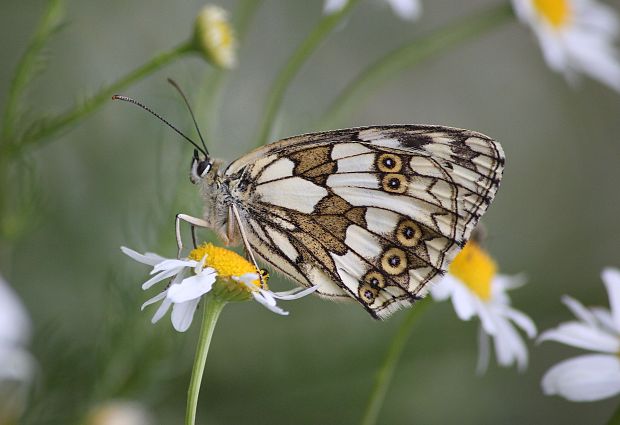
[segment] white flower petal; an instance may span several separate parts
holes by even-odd
[[[565,295],[562,298],[562,302],[569,308],[576,318],[580,320],[586,324],[595,328],[597,321],[593,313],[585,307],[582,303],[575,299],[569,296]]]
[[[568,57],[567,53],[559,39],[549,30],[545,28],[540,28],[536,33],[538,39],[543,53],[543,56],[548,66],[553,70],[557,72],[562,72],[566,73],[568,70]]]
[[[155,284],[183,271],[183,267],[179,269],[173,269],[161,272],[153,277],[142,284],[142,289],[147,290]]]
[[[524,331],[525,331],[528,337],[532,338],[536,337],[537,331],[536,325],[531,318],[520,311],[510,307],[505,306],[502,310],[502,314],[511,320]]]
[[[502,292],[517,289],[523,286],[527,283],[527,278],[524,273],[520,273],[516,275],[505,275],[501,274],[494,277],[492,283],[492,290],[501,290]]]
[[[340,11],[347,5],[348,1],[349,0],[326,0],[324,4],[323,13],[327,15],[336,13]]]
[[[178,303],[174,303],[171,318],[173,326],[178,332],[185,332],[190,326],[192,322],[195,311],[200,300],[200,298],[196,298],[186,302]]]
[[[232,276],[232,279],[239,282],[243,283],[248,286],[252,289],[256,288],[256,284],[255,286],[253,282],[259,280],[260,276],[256,273],[246,273],[240,276]]]
[[[594,307],[589,310],[591,311],[601,327],[603,328],[603,330],[613,334],[618,332],[615,328],[615,324],[609,310],[605,308],[599,307]]]
[[[217,274],[214,272],[203,271],[203,272],[185,279],[179,285],[173,285],[169,288],[167,297],[174,303],[181,303],[198,298],[210,291],[216,279]]]
[[[511,366],[516,360],[519,371],[523,371],[527,365],[528,354],[527,349],[521,337],[513,326],[507,320],[497,315],[495,323],[498,331],[493,335],[498,363],[503,366]]]
[[[478,336],[479,354],[476,369],[476,374],[481,375],[485,373],[488,367],[490,356],[489,336],[484,330],[481,324],[478,328]]]
[[[29,341],[31,330],[31,324],[29,316],[26,310],[15,291],[10,286],[0,275],[0,344],[23,345]]]
[[[29,383],[34,379],[36,362],[30,353],[23,349],[17,346],[0,346],[0,382],[7,380]]]
[[[476,303],[477,297],[471,293],[471,291],[463,284],[459,283],[458,285],[454,285],[452,295],[452,300],[453,306],[458,317],[462,320],[466,321],[471,319],[476,313]]]
[[[172,304],[172,303],[169,299],[165,298],[164,298],[163,302],[155,313],[151,320],[151,323],[155,323],[159,321],[167,312]]]
[[[143,310],[148,306],[166,298],[167,293],[168,291],[167,290],[162,292],[148,300],[141,306],[141,310]]]
[[[269,295],[266,291],[253,291],[252,294],[255,300],[267,308],[271,311],[277,314],[284,315],[290,314],[286,311],[285,311],[276,305],[275,299]]]
[[[162,271],[178,270],[182,270],[184,268],[190,268],[194,267],[199,263],[194,260],[170,259],[164,259],[164,260],[155,265],[153,269],[150,274],[155,274]]]
[[[414,20],[420,16],[422,10],[420,2],[417,0],[386,0],[390,5],[394,11],[400,18],[408,20]]]
[[[554,366],[544,375],[541,383],[545,395],[559,395],[571,401],[594,401],[614,396],[620,392],[620,359],[615,355],[592,354],[594,355],[584,355],[563,361]]]
[[[444,301],[451,297],[456,279],[449,274],[447,274],[438,282],[434,284],[430,287],[431,297],[436,301]]]
[[[479,318],[483,327],[488,334],[493,335],[497,332],[497,327],[495,321],[495,315],[489,305],[486,304],[476,297],[474,300]]]
[[[127,247],[121,246],[121,251],[126,255],[138,262],[151,266],[154,266],[164,260],[166,259],[157,254],[148,252],[144,254],[141,254]]]
[[[540,335],[538,340],[539,342],[551,340],[576,347],[594,351],[609,353],[617,353],[620,349],[620,340],[615,336],[607,333],[598,328],[587,326],[580,322],[566,322],[553,329],[547,330]]]
[[[293,300],[301,298],[314,292],[318,289],[318,284],[308,288],[297,288],[289,291],[281,292],[271,292],[274,298],[285,300]]]
[[[615,324],[616,331],[620,331],[620,270],[613,268],[605,268],[602,273],[602,278],[607,289],[610,307],[611,315]]]

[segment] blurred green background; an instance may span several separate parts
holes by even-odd
[[[90,407],[110,398],[139,400],[155,413],[158,424],[181,423],[199,322],[183,335],[173,331],[168,317],[154,326],[149,323],[155,308],[140,313],[140,304],[158,291],[145,293],[139,288],[148,271],[121,254],[120,245],[174,256],[173,213],[201,214],[200,199],[187,178],[191,149],[163,125],[136,108],[112,101],[52,142],[31,152],[24,163],[35,168],[39,199],[32,224],[17,238],[2,243],[0,271],[19,293],[32,316],[35,330],[31,350],[40,365],[24,424],[78,424]],[[383,85],[338,126],[402,123],[435,123],[478,130],[502,142],[508,160],[501,190],[483,221],[488,230],[487,246],[505,273],[525,272],[529,284],[513,293],[514,306],[532,316],[541,331],[571,317],[559,298],[567,293],[588,304],[607,305],[607,297],[599,275],[604,266],[620,266],[620,94],[586,78],[573,88],[547,68],[531,30],[513,21],[476,39],[432,58]],[[338,304],[311,297],[282,305],[292,314],[282,319],[253,303],[234,304],[225,309],[210,350],[198,422],[208,424],[344,424],[359,422],[377,368],[404,314],[400,312],[384,323],[376,322],[355,304]],[[405,349],[379,420],[379,424],[532,424],[605,423],[619,399],[593,403],[573,403],[543,395],[539,383],[544,370],[578,351],[552,343],[530,346],[531,363],[525,373],[492,365],[484,376],[475,376],[477,324],[458,321],[449,302],[433,306],[419,321]],[[83,97],[187,38],[202,1],[68,1],[65,28],[50,42],[47,68],[29,93],[27,104],[37,115],[59,113]],[[311,130],[336,93],[370,62],[405,42],[498,2],[492,1],[425,0],[423,18],[413,23],[398,19],[382,2],[363,1],[311,58],[288,91],[273,140]],[[267,0],[259,7],[240,50],[238,67],[227,75],[212,118],[197,117],[207,131],[210,153],[231,161],[254,147],[267,90],[280,67],[320,18],[322,1]],[[172,76],[195,102],[214,69],[197,57],[186,57],[122,92],[145,102],[192,135],[191,123],[180,99],[164,79]],[[1,0],[0,5],[0,105],[4,102],[12,73],[46,4],[42,1]],[[234,11],[237,3],[220,1],[220,5]],[[274,279],[277,289],[290,286]],[[620,12],[620,2],[609,3]]]

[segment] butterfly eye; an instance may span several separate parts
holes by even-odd
[[[195,184],[200,180],[200,176],[199,176],[197,171],[199,162],[199,158],[194,157],[192,160],[190,170],[190,181]]]
[[[202,178],[210,171],[212,164],[208,161],[205,160],[198,163],[197,168],[197,173],[200,178]]]

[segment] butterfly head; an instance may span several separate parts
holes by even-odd
[[[213,162],[211,158],[207,155],[201,155],[196,148],[193,153],[190,170],[190,181],[194,184],[201,182],[213,169]]]

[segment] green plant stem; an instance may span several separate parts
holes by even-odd
[[[608,419],[607,425],[620,425],[620,403],[616,408],[609,420]]]
[[[285,94],[290,84],[312,53],[325,38],[340,22],[343,17],[356,5],[359,0],[349,0],[343,9],[335,13],[324,16],[293,54],[281,70],[274,81],[267,99],[264,109],[264,115],[259,132],[257,146],[262,146],[267,142],[271,134],[276,117],[279,110]]]
[[[382,83],[392,81],[395,75],[420,63],[426,59],[455,47],[484,34],[511,20],[514,16],[510,3],[502,3],[468,18],[459,19],[456,23],[435,31],[425,36],[418,38],[378,59],[349,84],[344,90],[333,102],[321,120],[319,128],[332,128],[336,126],[371,94]]]
[[[226,303],[225,301],[221,300],[214,296],[210,296],[204,308],[203,319],[198,344],[196,351],[188,393],[187,408],[186,412],[185,425],[195,425],[196,413],[200,389],[210,344],[216,324],[220,314]]]
[[[214,69],[211,73],[206,74],[198,92],[195,103],[196,107],[197,116],[206,117],[202,124],[210,135],[206,138],[211,141],[218,119],[218,115],[221,109],[221,98],[224,86],[230,73],[219,67]],[[262,5],[262,0],[241,0],[238,5],[233,16],[237,39],[239,45],[243,45],[249,28],[258,9]]]
[[[37,63],[40,59],[41,52],[49,40],[50,37],[59,26],[63,13],[63,2],[60,0],[50,0],[45,11],[29,44],[17,65],[8,93],[2,123],[2,127],[1,140],[3,144],[9,142],[13,134],[17,114],[19,100],[28,84],[40,68]]]
[[[380,411],[393,376],[395,368],[401,356],[403,349],[417,318],[426,310],[431,301],[428,299],[424,299],[411,308],[403,321],[389,347],[384,360],[379,370],[376,375],[373,388],[369,397],[361,424],[364,425],[375,425]]]
[[[17,148],[19,150],[28,145],[48,140],[65,128],[94,111],[101,106],[120,90],[156,71],[181,56],[192,51],[194,46],[189,42],[185,42],[170,50],[159,54],[154,57],[148,62],[128,74],[117,81],[102,89],[94,95],[75,107],[75,108],[53,119],[42,127],[31,133],[26,135],[20,142]]]

